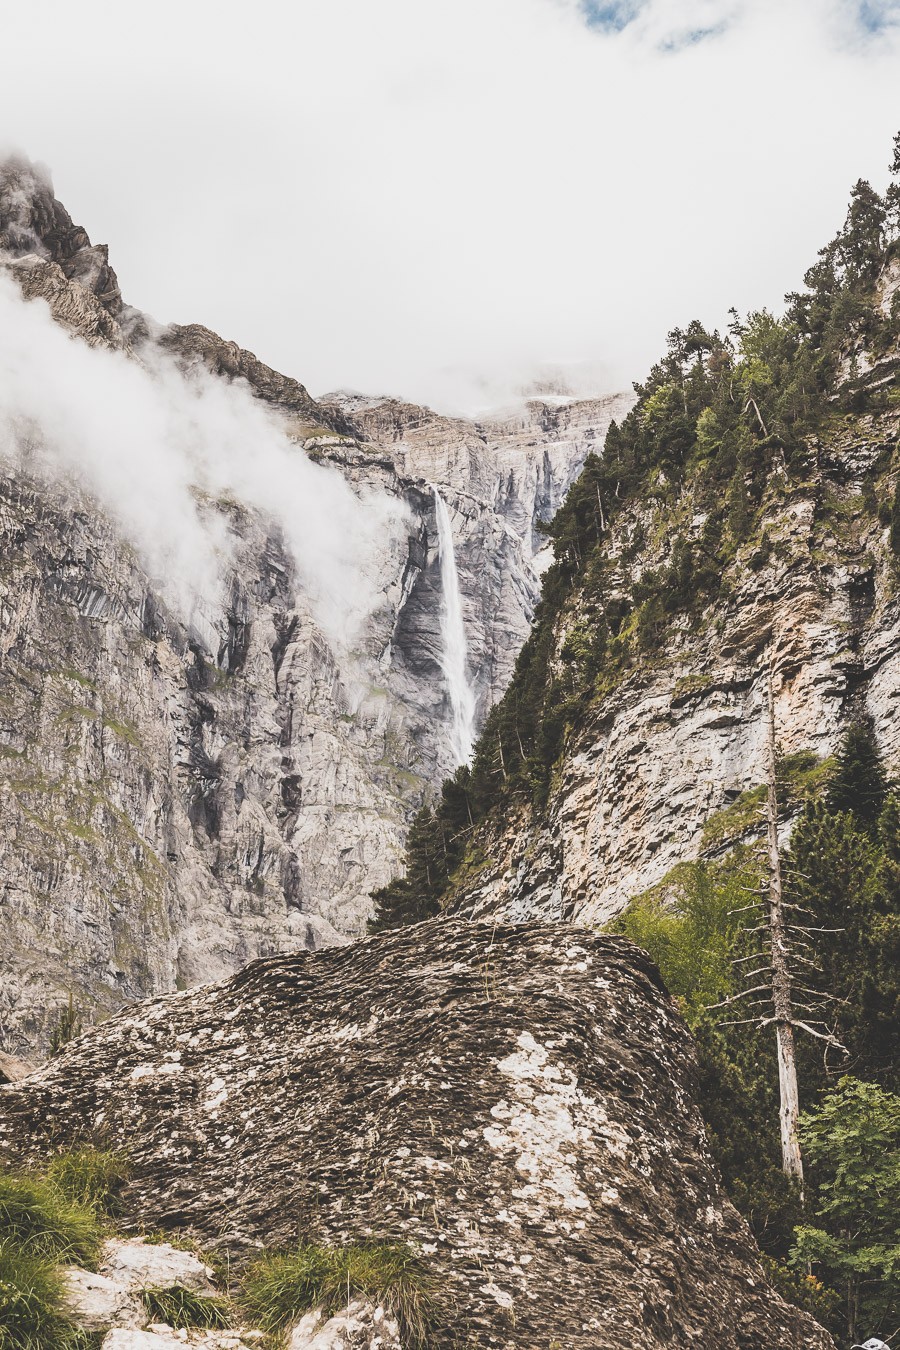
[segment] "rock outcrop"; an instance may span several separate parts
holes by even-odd
[[[124,303],[104,246],[95,246],[55,199],[47,174],[20,160],[0,166],[0,268],[80,341],[150,363],[166,352],[191,380],[199,369],[238,383],[277,414],[295,447],[407,514],[408,528],[385,541],[372,576],[359,579],[377,602],[351,657],[323,633],[280,527],[232,499],[205,502],[206,516],[234,550],[226,612],[200,629],[174,613],[133,547],[88,495],[27,463],[6,462],[0,482],[0,945],[4,964],[0,1001],[0,1045],[16,1054],[42,1047],[70,993],[87,1021],[128,1001],[229,974],[258,956],[348,940],[360,932],[371,907],[368,893],[397,874],[412,814],[452,768],[448,698],[440,670],[440,581],[432,483],[447,502],[453,526],[471,673],[481,717],[504,687],[530,624],[539,589],[536,520],[552,514],[584,458],[629,400],[621,397],[568,404],[536,401],[501,419],[480,425],[391,401],[346,397],[317,403],[303,386],[197,324],[165,329]]]
[[[227,1252],[237,1267],[260,1246],[308,1240],[341,1244],[381,1238],[414,1244],[433,1273],[438,1309],[430,1345],[581,1350],[666,1350],[713,1344],[726,1350],[827,1350],[831,1339],[804,1314],[784,1304],[767,1284],[748,1231],[720,1189],[695,1101],[692,1040],[647,957],[629,942],[562,925],[483,925],[439,919],[339,949],[256,962],[228,982],[145,1002],[86,1034],[25,1082],[0,1089],[0,1156],[23,1162],[82,1138],[100,1138],[127,1151],[133,1173],[121,1197],[123,1226],[176,1228]]]
[[[526,802],[485,823],[474,844],[480,866],[461,876],[451,898],[457,912],[480,917],[576,917],[586,923],[603,922],[622,910],[629,898],[660,882],[677,863],[721,851],[736,840],[726,812],[741,795],[764,780],[763,705],[767,664],[772,658],[776,732],[782,752],[812,751],[823,760],[833,753],[850,718],[869,719],[889,763],[900,762],[900,612],[889,532],[865,503],[864,490],[899,440],[900,413],[888,411],[836,419],[830,436],[817,438],[814,468],[787,496],[776,483],[766,493],[757,537],[743,545],[728,571],[726,591],[697,625],[684,618],[667,637],[665,654],[639,659],[593,704],[589,716],[571,730],[546,809],[536,813]],[[691,516],[690,493],[661,510],[645,503],[618,522],[609,545],[621,594],[645,571],[669,563],[662,520],[680,515],[692,540],[700,537],[706,516]],[[557,633],[557,652],[584,616],[575,611]],[[639,536],[651,541],[635,556],[628,544]]]

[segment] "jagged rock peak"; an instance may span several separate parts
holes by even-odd
[[[109,346],[135,345],[152,338],[190,364],[197,360],[218,375],[231,379],[244,378],[258,396],[312,427],[329,427],[343,434],[347,427],[338,409],[322,409],[301,383],[272,370],[254,355],[199,324],[162,326],[123,302],[116,274],[109,262],[107,244],[92,245],[86,229],[73,223],[71,216],[55,196],[49,169],[18,154],[0,161],[0,259],[4,253],[27,298],[38,295],[48,300],[55,318],[89,340],[101,337]],[[115,322],[104,322],[90,302],[66,289],[65,281],[78,283]]]
[[[124,308],[116,275],[109,263],[107,245],[92,245],[86,230],[73,222],[65,208],[55,197],[49,170],[18,155],[13,155],[0,162],[0,248],[16,258],[31,254],[57,264],[68,279],[76,281],[94,294],[109,314],[118,320]]]
[[[748,1229],[721,1192],[696,1104],[694,1046],[652,963],[629,941],[560,925],[486,925],[440,919],[325,953],[259,960],[230,981],[140,1004],[85,1035],[32,1077],[1,1089],[0,1157],[33,1161],[46,1150],[97,1134],[128,1153],[133,1168],[120,1219],[125,1228],[177,1228],[225,1249],[237,1265],[261,1245],[286,1245],[301,1237],[338,1244],[378,1239],[415,1243],[434,1275],[441,1309],[430,1345],[450,1348],[462,1329],[469,1347],[563,1345],[568,1350],[659,1350],[714,1344],[721,1350],[829,1350],[831,1339],[802,1312],[783,1303],[765,1281]]]

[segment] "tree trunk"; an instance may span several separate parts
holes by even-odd
[[[771,665],[770,660],[766,681],[765,720],[768,791],[767,812],[768,867],[769,873],[769,931],[772,965],[772,987],[777,1043],[780,1096],[780,1117],[783,1169],[786,1174],[797,1178],[802,1188],[803,1170],[798,1137],[799,1101],[793,1029],[792,1001],[782,903],[782,886],[777,832],[776,753]]]

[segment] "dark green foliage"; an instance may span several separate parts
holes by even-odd
[[[900,1097],[871,1083],[844,1076],[833,1090],[825,1095],[816,1109],[802,1116],[799,1136],[815,1182],[810,1208],[813,1221],[798,1226],[790,1261],[800,1270],[810,1263],[837,1289],[845,1293],[844,1312],[847,1337],[893,1334],[900,1304]]]
[[[783,864],[786,900],[809,911],[802,921],[824,931],[813,935],[816,970],[804,966],[796,982],[799,1002],[812,987],[835,999],[811,1016],[826,1017],[848,1050],[847,1058],[798,1032],[797,1042],[808,1194],[815,1202],[804,1214],[798,1190],[782,1173],[778,1127],[778,1086],[772,1029],[728,1025],[729,1014],[710,1007],[738,987],[731,960],[752,953],[760,939],[746,929],[759,921],[735,914],[742,901],[727,895],[754,884],[738,849],[730,862],[677,868],[665,890],[635,899],[615,925],[651,951],[691,1023],[699,1048],[701,1106],[727,1191],[751,1225],[781,1291],[815,1313],[836,1333],[860,1336],[891,1329],[883,1319],[900,1294],[900,980],[900,801],[890,793],[885,767],[872,737],[864,728],[849,727],[833,764],[801,751],[779,761],[778,798],[791,812],[801,808]],[[836,1087],[837,1074],[853,1072]]]
[[[101,1246],[101,1234],[96,1216],[91,1209],[68,1200],[47,1180],[35,1174],[6,1174],[0,1176],[0,1240],[6,1245],[13,1245],[24,1253],[82,1265],[91,1268],[95,1263]]]
[[[660,887],[633,900],[620,917],[612,922],[611,930],[625,935],[649,952],[658,966],[670,992],[679,999],[689,1023],[697,1020],[707,1006],[732,993],[735,978],[732,961],[740,926],[737,910],[746,903],[744,887],[757,879],[746,869],[719,869],[705,862],[680,865]]]
[[[53,1260],[24,1250],[5,1240],[0,1240],[0,1350],[90,1350],[91,1338],[77,1327],[66,1311],[62,1278]]]
[[[763,1255],[763,1265],[772,1284],[785,1300],[805,1310],[821,1324],[829,1328],[834,1328],[841,1322],[841,1297],[835,1290],[830,1288],[819,1279],[805,1270],[792,1267],[785,1260],[768,1257]]]
[[[845,733],[836,757],[836,768],[826,794],[826,806],[831,813],[846,812],[852,814],[857,824],[871,832],[876,826],[884,806],[888,789],[887,777],[881,756],[871,731],[866,727],[852,724]]]
[[[231,1320],[231,1310],[226,1300],[218,1297],[202,1295],[182,1286],[174,1286],[169,1288],[150,1288],[142,1290],[141,1297],[149,1320],[163,1323],[175,1328],[219,1328],[228,1326]]]
[[[279,1332],[312,1308],[320,1308],[327,1317],[360,1295],[376,1300],[397,1318],[404,1344],[413,1347],[425,1347],[434,1312],[433,1281],[426,1266],[409,1246],[373,1242],[368,1245],[337,1247],[303,1244],[293,1251],[266,1254],[249,1270],[242,1283],[241,1301],[255,1325],[269,1332]]]
[[[900,477],[898,477],[893,496],[889,515],[890,531],[889,541],[892,551],[896,554],[900,554]]]
[[[795,828],[786,864],[787,899],[812,909],[818,926],[839,931],[820,934],[816,957],[823,972],[822,985],[836,1000],[832,1015],[833,1027],[850,1054],[846,1064],[857,1076],[876,1079],[889,1086],[900,1087],[900,866],[895,859],[900,851],[897,799],[888,798],[876,837],[857,826],[854,816],[845,813],[831,814],[822,803],[808,805]],[[806,1067],[807,1079],[821,1084],[825,1070],[818,1055]]]

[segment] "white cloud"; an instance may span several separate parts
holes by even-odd
[[[648,0],[618,32],[590,26],[582,0],[259,0],[251,8],[234,0],[163,0],[140,8],[87,0],[77,8],[52,0],[38,13],[20,5],[5,16],[0,68],[0,123],[7,138],[51,165],[59,195],[96,240],[108,242],[127,298],[164,321],[203,321],[321,393],[340,384],[443,402],[489,400],[540,363],[592,362],[607,388],[641,377],[671,326],[696,316],[720,324],[729,306],[778,305],[841,221],[850,185],[861,175],[883,185],[892,136],[900,124],[898,6],[881,0]]]
[[[151,575],[175,609],[215,651],[208,626],[222,617],[223,587],[233,555],[233,541],[216,501],[234,499],[279,522],[318,624],[338,646],[353,643],[363,619],[382,598],[377,560],[406,522],[403,505],[381,493],[358,499],[338,470],[313,463],[242,384],[228,384],[200,369],[185,377],[171,359],[144,349],[145,365],[104,348],[91,349],[54,323],[43,300],[24,302],[12,279],[0,270],[0,454],[8,460],[24,458],[32,472],[72,480],[93,495],[139,552]]]

